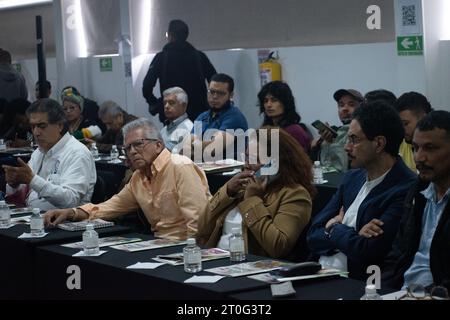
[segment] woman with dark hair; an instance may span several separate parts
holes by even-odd
[[[309,152],[311,144],[311,137],[300,124],[301,116],[296,111],[294,97],[290,88],[286,83],[279,81],[275,81],[265,84],[258,94],[260,113],[264,113],[264,119],[263,126],[270,125],[282,128],[295,138],[307,153]]]
[[[210,247],[217,247],[229,250],[229,240],[233,228],[241,228],[247,253],[278,258],[292,259],[299,254],[294,250],[301,234],[311,217],[312,199],[316,191],[312,183],[312,168],[311,161],[298,143],[286,132],[277,128],[263,128],[257,130],[256,135],[250,138],[249,147],[246,152],[246,163],[243,172],[235,176],[216,193],[209,203],[209,210],[203,215],[199,217],[197,238],[200,244]],[[258,151],[254,150],[258,146]]]

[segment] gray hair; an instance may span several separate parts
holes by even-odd
[[[158,129],[154,124],[153,122],[148,119],[144,118],[139,118],[127,124],[122,128],[122,132],[124,137],[125,138],[130,132],[140,128],[144,128],[145,130],[146,138],[151,139],[156,139],[162,141],[163,141],[162,137],[159,130]]]
[[[99,108],[98,114],[99,118],[103,119],[105,116],[115,117],[120,114],[124,114],[125,112],[116,102],[109,100],[103,103]]]
[[[182,88],[178,87],[171,87],[173,88],[169,88],[164,91],[163,94],[164,97],[171,94],[175,94],[177,98],[177,100],[181,103],[185,103],[187,106],[188,102],[188,98],[187,94]]]

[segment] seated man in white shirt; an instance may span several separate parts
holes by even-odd
[[[8,183],[6,190],[7,195],[18,203],[43,210],[48,210],[58,208],[69,208],[90,202],[96,181],[96,174],[95,163],[89,150],[81,143],[68,133],[68,127],[63,109],[57,101],[50,99],[42,99],[35,102],[28,108],[26,113],[38,148],[34,151],[28,164],[18,158],[18,167],[4,166],[6,182]]]
[[[173,87],[165,90],[163,93],[164,111],[166,119],[164,128],[161,131],[161,135],[167,149],[173,153],[179,153],[182,148],[182,142],[185,137],[190,137],[190,133],[193,127],[193,123],[188,117],[186,110],[188,102],[188,97],[185,91],[179,87]]]

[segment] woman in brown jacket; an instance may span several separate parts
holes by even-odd
[[[246,252],[257,255],[289,259],[300,235],[311,218],[312,198],[316,191],[312,183],[312,164],[308,157],[296,140],[282,129],[268,128],[257,129],[255,137],[251,138],[246,153],[246,163],[243,172],[235,176],[216,193],[209,203],[209,208],[205,215],[199,217],[197,239],[200,244],[211,247],[230,248],[228,243],[232,228],[241,227],[246,247]],[[278,167],[278,171],[273,174],[259,177],[259,172],[265,174],[261,168],[270,161],[272,168]],[[254,148],[257,143],[260,157],[253,156],[251,150]],[[269,160],[263,161],[261,156],[271,155]],[[275,152],[278,144],[278,154],[271,154]],[[263,153],[264,148],[269,152]],[[268,170],[266,166],[262,169]]]

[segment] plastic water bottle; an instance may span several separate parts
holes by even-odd
[[[9,227],[11,223],[11,212],[5,201],[0,201],[0,229],[4,229]]]
[[[117,163],[118,161],[119,156],[119,152],[117,146],[115,145],[113,145],[110,152],[111,162],[113,163]]]
[[[184,271],[188,273],[196,273],[201,271],[202,269],[201,253],[201,249],[197,246],[194,238],[189,238],[187,241],[187,246],[183,248],[184,264]]]
[[[96,145],[96,143],[92,143],[91,148],[91,153],[94,159],[94,160],[98,160],[100,159],[99,157],[99,153],[98,149]]]
[[[45,232],[44,227],[44,223],[43,218],[40,213],[40,209],[38,208],[34,208],[32,212],[32,214],[30,218],[30,232],[32,236],[42,236]]]
[[[314,183],[319,184],[323,182],[323,172],[320,161],[316,161],[314,162],[313,171],[314,179]]]
[[[230,260],[233,261],[245,261],[246,259],[244,240],[242,236],[242,233],[241,228],[233,228],[232,231],[232,235],[229,240]]]
[[[7,148],[5,143],[4,140],[5,139],[0,139],[0,151],[5,150],[7,149],[5,148]]]
[[[379,294],[377,292],[376,286],[372,284],[365,286],[365,293],[361,298],[360,300],[383,300]]]
[[[94,228],[93,224],[88,223],[86,226],[86,231],[82,234],[83,242],[84,254],[87,255],[94,255],[99,253],[99,243],[98,234],[94,229]]]

